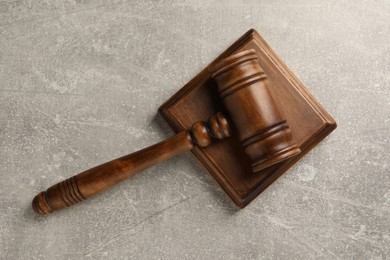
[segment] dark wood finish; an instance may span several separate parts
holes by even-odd
[[[180,153],[191,150],[199,161],[239,207],[244,207],[269,185],[326,136],[336,127],[335,122],[275,55],[255,31],[250,30],[218,58],[163,105],[159,110],[162,115],[178,134],[162,142],[137,152],[106,163],[81,173],[51,187],[34,198],[32,205],[35,212],[42,215],[47,215],[57,210],[63,209],[105,190],[149,167]],[[232,123],[218,110],[228,114]],[[223,140],[211,145],[213,139]],[[211,115],[207,123],[202,122]]]
[[[159,112],[176,133],[190,127],[196,121],[201,121],[218,111],[223,111],[231,117],[235,126],[240,128],[241,137],[235,134],[219,142],[204,148],[198,147],[191,150],[199,162],[230,197],[239,208],[244,207],[257,196],[330,133],[336,128],[336,123],[332,118],[269,47],[256,31],[252,29],[245,34],[214,61],[160,107]],[[272,146],[279,142],[284,146],[297,144],[302,153],[260,171],[255,170],[257,174],[252,173],[251,161],[242,146],[242,142],[245,130],[243,127],[248,124],[237,125],[240,116],[234,114],[234,104],[222,100],[217,90],[218,86],[212,76],[211,70],[216,71],[215,66],[230,55],[250,49],[255,51],[259,65],[267,77],[269,95],[277,101],[277,105],[267,106],[256,121],[271,114],[276,120],[267,121],[264,126],[274,125],[275,121],[282,122],[285,117],[291,132],[292,139],[275,141]],[[237,100],[236,105],[242,105],[241,101]],[[274,112],[279,109],[280,114]],[[251,129],[250,133],[257,132]],[[268,96],[263,93],[261,97]],[[264,127],[260,125],[258,129]]]
[[[202,122],[197,122],[192,125],[191,131],[187,130],[183,130],[174,136],[164,141],[139,151],[111,161],[83,172],[57,184],[52,186],[45,191],[40,193],[33,199],[32,206],[35,212],[41,215],[48,215],[55,211],[63,209],[103,191],[151,166],[174,156],[178,154],[192,149],[197,146],[204,148],[211,144],[212,139],[223,139],[231,135],[231,129],[225,116],[221,113],[217,113],[210,117],[208,123]]]
[[[300,153],[300,150],[292,139],[291,132],[286,119],[268,90],[270,87],[266,75],[258,62],[258,57],[254,49],[248,49],[229,56],[210,68],[210,71],[217,84],[219,94],[229,114],[229,118],[233,121],[237,133],[237,137],[242,144],[244,150],[251,160],[252,170],[255,173],[277,163],[290,158]]]

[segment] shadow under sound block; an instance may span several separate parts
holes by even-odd
[[[277,101],[278,107],[286,118],[291,131],[293,142],[297,144],[301,152],[293,157],[254,173],[251,167],[251,162],[244,150],[236,134],[207,147],[196,147],[191,151],[197,160],[240,209],[247,205],[262,192],[273,182],[304,156],[336,128],[336,124],[333,119],[273,51],[255,30],[251,29],[233,44],[159,108],[159,112],[174,131],[178,132],[190,128],[193,122],[207,120],[212,115],[219,111],[225,111],[225,107],[217,90],[217,84],[209,69],[227,57],[246,50],[254,50],[258,58],[258,62],[267,76],[270,86],[269,90],[271,94]]]

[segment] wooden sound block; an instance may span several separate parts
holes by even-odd
[[[278,104],[279,109],[283,112],[286,117],[292,133],[293,139],[299,146],[301,154],[256,173],[252,173],[250,160],[244,151],[237,137],[233,136],[218,142],[205,148],[196,147],[192,151],[199,162],[230,197],[238,207],[243,208],[322,140],[336,128],[336,123],[332,118],[277,56],[255,30],[251,29],[239,39],[208,66],[160,107],[159,112],[176,133],[186,129],[190,129],[193,123],[200,120],[205,121],[212,115],[219,111],[226,111],[217,92],[216,82],[211,78],[209,68],[227,56],[242,50],[253,49],[257,52],[260,65],[268,77],[271,94]]]

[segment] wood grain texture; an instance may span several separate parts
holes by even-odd
[[[45,191],[38,194],[32,201],[32,207],[37,214],[44,215],[48,215],[54,212],[68,207],[108,189],[120,182],[133,176],[145,169],[153,165],[168,159],[176,155],[190,150],[197,146],[202,147],[206,147],[212,143],[213,139],[223,139],[230,136],[231,132],[231,128],[225,116],[221,113],[217,113],[209,117],[209,122],[198,121],[193,124],[190,130],[183,130],[172,137],[166,140],[136,152],[108,162],[78,174],[70,178],[52,186]]]
[[[238,52],[223,59],[209,69],[212,75],[217,84],[218,92],[229,114],[229,118],[234,124],[237,133],[236,134],[251,162],[252,171],[256,173],[270,166],[299,154],[300,150],[293,141],[288,123],[285,117],[278,107],[280,105],[271,95],[269,89],[273,87],[269,85],[266,74],[259,64],[257,55],[255,49],[251,49]]]
[[[259,64],[268,78],[270,86],[269,91],[278,104],[278,108],[285,117],[291,130],[292,142],[297,144],[301,151],[299,155],[262,170],[256,174],[252,173],[251,163],[242,146],[239,138],[235,135],[211,146],[204,148],[197,147],[191,151],[198,161],[229,196],[238,207],[244,207],[269,186],[273,182],[336,128],[336,123],[332,118],[277,56],[255,30],[251,29],[226,50],[215,60],[159,108],[159,112],[176,133],[186,129],[195,121],[204,120],[211,114],[221,110],[229,116],[229,111],[221,100],[217,85],[211,75],[210,68],[214,66],[228,56],[241,51],[251,49],[255,50]]]
[[[105,190],[151,166],[183,152],[191,150],[199,161],[239,207],[244,207],[336,127],[334,121],[270,49],[254,30],[250,30],[211,64],[162,106],[159,111],[178,134],[162,142],[139,151],[111,161],[83,172],[59,183],[40,193],[33,200],[32,205],[35,212],[42,215],[48,215],[55,211],[68,207]],[[213,139],[223,140],[211,145]],[[233,127],[236,134],[231,135]],[[208,123],[203,122],[208,118]]]

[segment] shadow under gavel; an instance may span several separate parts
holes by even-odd
[[[103,191],[153,165],[168,159],[178,154],[191,150],[196,146],[207,147],[216,139],[223,139],[235,134],[240,141],[252,164],[252,170],[254,174],[270,166],[294,156],[301,152],[299,148],[293,141],[289,125],[268,90],[269,86],[266,75],[259,64],[256,52],[250,49],[229,56],[210,68],[210,71],[218,86],[218,91],[228,113],[228,117],[219,112],[209,118],[208,123],[200,121],[195,122],[190,130],[185,130],[164,141],[139,151],[111,161],[81,173],[50,187],[45,191],[40,193],[33,199],[32,206],[35,212],[41,215],[48,215],[55,211],[63,209]]]

